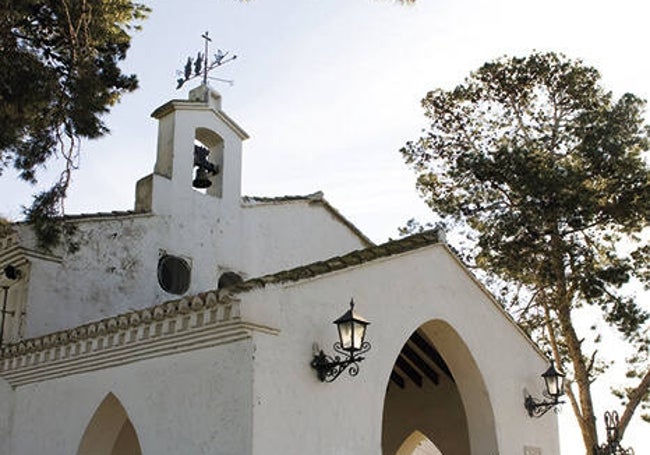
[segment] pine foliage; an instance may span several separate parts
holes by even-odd
[[[579,422],[588,452],[597,442],[591,385],[607,363],[596,350],[590,351],[574,322],[582,307],[597,308],[603,318],[637,354],[631,361],[630,378],[636,378],[636,384],[621,394],[624,407],[620,435],[637,407],[647,401],[650,382],[650,364],[648,356],[648,310],[622,289],[633,280],[649,285],[650,246],[641,239],[650,219],[650,173],[646,159],[649,146],[649,130],[644,121],[644,101],[629,93],[617,98],[601,87],[598,70],[555,53],[536,53],[524,58],[504,58],[485,64],[454,89],[430,91],[422,102],[429,125],[418,140],[410,142],[401,150],[404,157],[417,173],[417,185],[426,201],[448,224],[469,227],[477,238],[471,256],[476,266],[498,277],[506,285],[509,308],[529,334],[549,348],[558,364],[566,367],[573,381],[567,392]],[[632,253],[621,253],[621,245],[632,245]],[[601,336],[598,327],[594,342]]]
[[[0,173],[8,166],[13,166],[25,181],[36,182],[38,170],[55,156],[61,156],[67,164],[59,180],[48,190],[35,196],[34,204],[25,212],[29,221],[42,220],[60,212],[70,180],[70,174],[75,167],[80,139],[99,137],[109,132],[102,118],[123,94],[137,89],[136,76],[123,74],[117,64],[125,58],[130,44],[130,34],[149,11],[145,5],[127,0],[3,0],[0,20],[0,151]],[[56,242],[56,236],[52,237],[52,230],[48,228],[44,232],[37,231],[44,247]]]

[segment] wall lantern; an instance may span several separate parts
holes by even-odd
[[[563,395],[564,391],[564,384],[565,374],[562,373],[556,370],[553,361],[551,361],[550,367],[541,375],[545,382],[546,390],[545,396],[550,397],[552,401],[543,400],[539,401],[528,395],[525,400],[525,407],[530,417],[540,417],[559,404],[564,402],[559,401],[559,397]]]
[[[12,316],[16,315],[14,311],[8,311],[7,306],[8,294],[10,286],[6,284],[2,286],[4,292],[3,301],[2,307],[0,311],[0,346],[3,346],[4,333],[5,319],[7,315]],[[21,271],[14,266],[10,264],[5,267],[3,271],[6,279],[10,281],[15,281],[21,278],[22,275]]]
[[[619,417],[616,411],[611,412],[607,411],[604,415],[605,425],[606,423],[607,443],[605,443],[599,447],[594,447],[594,455],[634,455],[634,450],[631,448],[625,449],[620,446],[619,427]]]
[[[333,322],[337,326],[339,338],[338,342],[334,343],[333,347],[336,352],[343,355],[343,359],[339,356],[332,357],[326,354],[322,350],[313,356],[310,366],[316,370],[318,378],[323,382],[332,382],[344,371],[348,369],[350,376],[357,376],[359,369],[358,363],[365,359],[361,356],[371,349],[371,344],[365,341],[365,336],[367,327],[370,323],[354,311],[354,300],[350,300],[350,309],[342,316]]]

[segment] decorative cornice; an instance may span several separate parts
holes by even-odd
[[[230,128],[234,131],[241,140],[245,140],[249,138],[249,135],[231,118],[221,110],[216,110],[209,106],[205,103],[200,101],[178,100],[171,100],[156,109],[152,112],[151,117],[159,120],[163,117],[177,110],[192,111],[201,111],[210,110]]]
[[[0,266],[3,267],[11,263],[13,266],[20,266],[29,262],[29,259],[39,259],[58,263],[62,263],[62,257],[37,251],[14,245],[5,250],[0,250]]]
[[[20,237],[11,226],[4,234],[0,236],[0,251],[14,247],[20,245]]]
[[[136,361],[234,342],[250,338],[254,331],[272,334],[279,332],[275,329],[241,321],[238,300],[228,297],[219,297],[217,292],[207,292],[192,297],[168,302],[156,306],[91,323],[82,326],[9,345],[0,350],[0,377],[4,378],[14,387],[35,382],[131,363]]]

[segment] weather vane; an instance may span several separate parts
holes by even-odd
[[[224,52],[219,48],[214,56],[210,64],[208,59],[209,51],[209,44],[212,40],[207,31],[201,35],[205,42],[204,53],[199,52],[194,60],[189,56],[183,71],[176,72],[182,76],[177,79],[177,85],[176,89],[179,89],[187,82],[198,77],[202,77],[204,85],[207,85],[207,79],[222,81],[232,85],[234,81],[207,76],[209,72],[216,68],[237,58],[237,55],[229,55],[228,51]]]

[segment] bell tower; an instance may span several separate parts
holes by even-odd
[[[188,100],[172,100],[157,108],[151,116],[159,121],[157,155],[153,174],[139,180],[136,190],[136,210],[165,214],[191,207],[195,205],[216,204],[225,207],[239,206],[241,194],[242,141],[248,138],[248,134],[221,110],[221,95],[204,83],[189,92]]]

